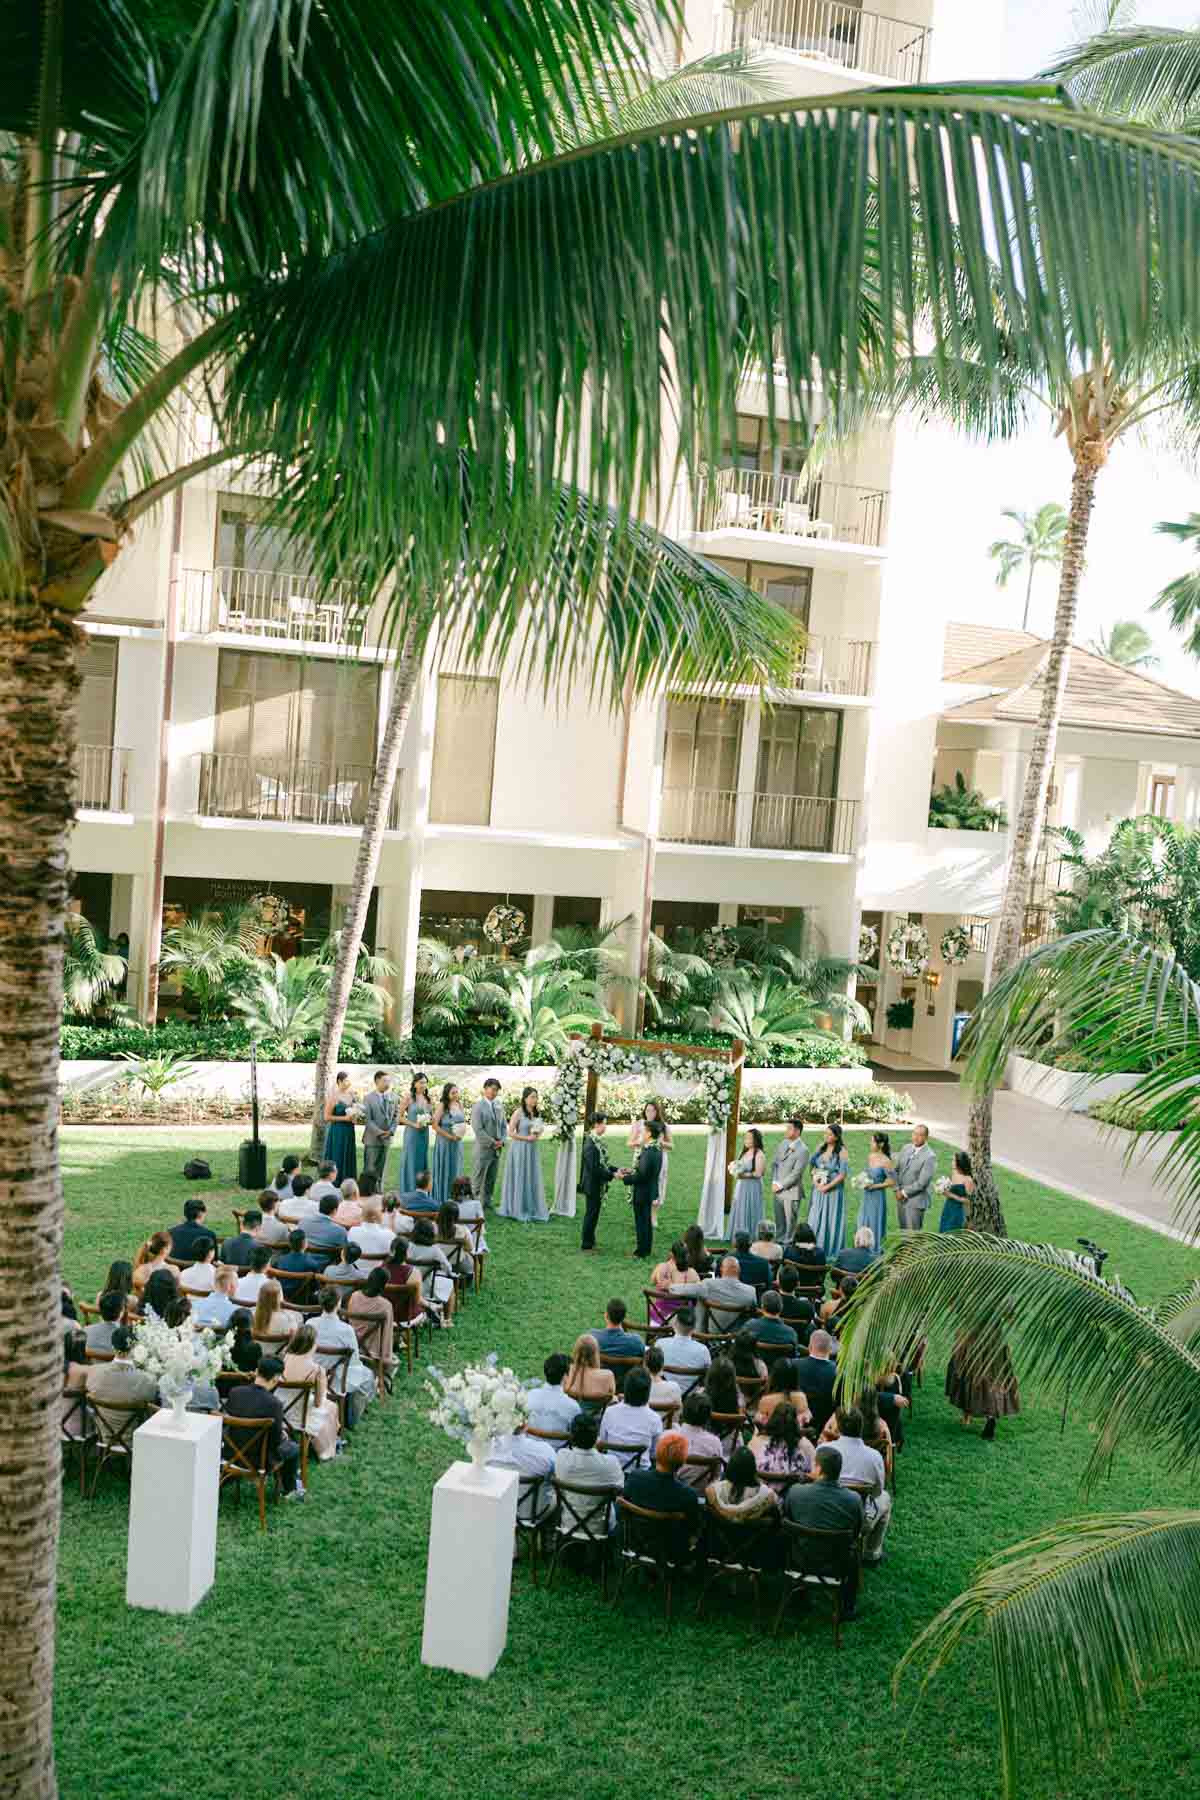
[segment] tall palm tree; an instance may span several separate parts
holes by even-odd
[[[1015,537],[995,540],[989,547],[988,555],[997,562],[996,586],[1004,589],[1014,574],[1024,569],[1027,574],[1021,630],[1027,631],[1034,579],[1039,566],[1062,566],[1068,520],[1065,509],[1058,502],[1048,502],[1033,513],[1011,508],[1003,509],[1002,516],[1012,520],[1018,529]]]
[[[1135,670],[1157,668],[1161,660],[1153,650],[1153,641],[1148,631],[1138,621],[1130,619],[1117,619],[1107,630],[1091,641],[1090,648],[1098,655],[1118,666]]]
[[[1193,571],[1167,584],[1152,604],[1154,609],[1165,611],[1174,630],[1180,634],[1190,655],[1200,658],[1200,573]],[[1169,536],[1194,551],[1200,547],[1200,513],[1190,513],[1185,521],[1162,521],[1156,527],[1158,532]]]
[[[658,476],[665,419],[679,417],[685,458],[714,461],[736,414],[737,374],[746,358],[786,363],[791,417],[810,423],[815,396],[860,380],[864,291],[873,294],[884,359],[919,326],[913,247],[920,240],[939,351],[969,322],[991,350],[984,217],[1000,225],[1020,350],[1060,373],[1070,365],[1062,319],[1075,320],[1082,353],[1129,356],[1150,330],[1185,338],[1200,312],[1200,266],[1170,247],[1195,242],[1200,226],[1200,149],[1063,108],[1047,84],[985,90],[885,90],[735,106],[558,152],[563,112],[595,124],[588,75],[643,67],[647,24],[664,37],[677,16],[671,0],[456,0],[185,1],[151,8],[119,0],[9,0],[0,65],[0,985],[7,1056],[22,1078],[0,1092],[7,1169],[0,1208],[0,1609],[0,1789],[23,1800],[55,1793],[51,1730],[62,1199],[54,1136],[69,836],[74,806],[81,614],[142,517],[207,467],[251,454],[276,476],[282,520],[369,596],[388,578],[403,689],[430,639],[534,659],[548,684],[643,685],[697,671],[764,681],[788,651],[776,613],[695,559],[662,575],[658,541],[624,531]],[[222,448],[191,446],[189,396],[202,394]],[[1146,259],[1171,267],[1155,320],[1146,305]],[[560,483],[583,480],[588,496],[568,504]],[[381,758],[395,770],[401,719]]]
[[[1176,1509],[1072,1518],[986,1562],[970,1587],[926,1627],[897,1670],[923,1660],[934,1674],[973,1631],[987,1635],[998,1692],[1002,1774],[1006,1796],[1020,1792],[1020,1758],[1034,1711],[1044,1726],[1037,1737],[1059,1760],[1078,1757],[1166,1667],[1200,1660],[1200,1511]],[[1087,1483],[1097,1483],[1116,1443],[1142,1442],[1169,1467],[1196,1469],[1195,1415],[1200,1403],[1200,1281],[1154,1308],[1139,1305],[1116,1281],[1104,1281],[1074,1252],[968,1232],[911,1239],[890,1254],[878,1277],[864,1284],[841,1339],[840,1379],[854,1393],[895,1346],[927,1331],[930,1320],[950,1321],[960,1336],[1001,1326],[1020,1382],[1065,1399],[1098,1427]],[[1069,1045],[1096,1074],[1118,1071],[1133,1053],[1151,1068],[1125,1097],[1131,1161],[1150,1149],[1157,1153],[1155,1180],[1176,1196],[1177,1222],[1193,1239],[1200,1233],[1200,990],[1171,955],[1115,930],[1096,930],[1058,940],[1019,962],[985,997],[968,1028],[968,1083],[989,1086],[1012,1051]]]

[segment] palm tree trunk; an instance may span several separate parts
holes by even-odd
[[[68,883],[68,835],[74,812],[78,632],[72,620],[27,592],[5,605],[0,624],[0,1002],[4,1055],[0,1070],[0,1408],[0,1632],[5,1652],[0,1680],[0,1793],[26,1800],[45,1800],[56,1793],[52,1737],[56,1571],[60,1489],[59,1400],[62,1384],[61,1284],[62,1194],[57,1157],[59,1039]]]
[[[401,752],[417,684],[420,663],[412,631],[404,638],[394,666],[391,702],[382,743],[370,789],[366,815],[357,854],[350,899],[340,931],[334,971],[327,998],[315,1071],[314,1109],[309,1152],[314,1161],[322,1156],[325,1128],[324,1107],[331,1085],[380,857],[399,766]]]
[[[1105,439],[1091,436],[1074,446],[1074,469],[1053,636],[1042,677],[1042,702],[1011,848],[1006,884],[991,967],[991,981],[997,980],[1020,956],[1024,922],[1040,845],[1060,723],[1097,476],[1108,456]],[[976,1185],[969,1218],[971,1228],[1006,1236],[1005,1221],[991,1166],[993,1090],[989,1088],[976,1095],[969,1114],[969,1147]]]
[[[1027,588],[1023,613],[1022,630],[1028,633],[1028,625],[1032,591],[1032,586],[1036,567],[1031,550],[1029,557]]]

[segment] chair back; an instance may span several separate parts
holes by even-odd
[[[63,1389],[60,1419],[60,1436],[64,1443],[78,1445],[89,1440],[94,1433],[89,1429],[91,1423],[86,1392],[82,1389]]]
[[[569,1434],[565,1432],[543,1430],[526,1425],[524,1436],[548,1442],[560,1447],[565,1447],[570,1443]]]
[[[702,1493],[714,1482],[720,1478],[724,1466],[722,1458],[689,1455],[677,1471],[677,1477],[687,1485],[696,1489]]]
[[[566,1481],[551,1477],[558,1502],[557,1529],[559,1534],[606,1547],[609,1537],[608,1521],[610,1506],[621,1496],[621,1488],[615,1485],[600,1487]]]
[[[326,1372],[327,1383],[330,1394],[338,1398],[346,1398],[349,1368],[357,1346],[334,1349],[317,1346],[314,1351],[314,1358]]]
[[[387,1314],[367,1315],[348,1310],[347,1316],[357,1335],[361,1354],[369,1360],[390,1362],[393,1343],[394,1317],[389,1306]]]
[[[102,1350],[85,1347],[85,1358],[88,1363],[105,1363],[112,1362],[115,1358],[115,1350]]]
[[[704,1546],[707,1558],[732,1569],[761,1569],[773,1559],[779,1526],[778,1507],[752,1517],[730,1516],[720,1511],[710,1492],[706,1497],[706,1505]]]
[[[383,1291],[392,1306],[394,1319],[398,1325],[407,1326],[422,1315],[421,1295],[414,1296],[405,1285],[388,1283]]]
[[[777,1361],[796,1358],[799,1353],[798,1346],[794,1347],[779,1343],[755,1341],[754,1352],[765,1364],[769,1373]]]
[[[742,1396],[744,1406],[748,1411],[753,1410],[754,1405],[760,1400],[765,1390],[766,1384],[765,1378],[757,1376],[752,1377],[739,1375],[737,1379],[737,1385]]]
[[[622,1444],[601,1439],[596,1446],[598,1451],[613,1454],[621,1464],[623,1475],[640,1466],[649,1466],[653,1459],[651,1450],[644,1444]]]
[[[621,1533],[621,1555],[637,1562],[655,1565],[676,1563],[680,1558],[679,1527],[687,1527],[690,1515],[681,1511],[667,1511],[645,1508],[621,1496],[616,1501]]]
[[[796,1575],[822,1581],[844,1581],[852,1574],[859,1541],[859,1533],[851,1527],[843,1529],[828,1529],[802,1524],[784,1517],[782,1524],[788,1571]]]
[[[663,1421],[664,1429],[670,1429],[674,1422],[676,1414],[681,1410],[681,1401],[667,1400],[657,1402],[649,1401],[650,1409],[658,1415]]]
[[[706,1299],[704,1303],[706,1328],[703,1341],[708,1341],[714,1337],[729,1338],[735,1335],[742,1325],[753,1320],[756,1315],[756,1308],[729,1302],[723,1302]]]
[[[609,1370],[613,1374],[618,1395],[622,1393],[625,1377],[632,1369],[643,1366],[643,1359],[641,1355],[621,1355],[609,1354],[601,1351],[599,1357],[600,1368]]]
[[[98,1435],[107,1452],[111,1454],[132,1455],[132,1438],[139,1426],[147,1420],[155,1409],[152,1404],[145,1402],[134,1404],[100,1400],[93,1396],[88,1396],[88,1404],[97,1426]]]
[[[276,1333],[269,1333],[252,1331],[251,1335],[254,1341],[259,1343],[262,1347],[263,1355],[276,1355],[282,1358],[284,1351],[292,1336],[292,1332]]]
[[[749,1422],[745,1413],[740,1411],[734,1414],[713,1412],[711,1418],[711,1428],[721,1441],[723,1454],[727,1460],[746,1439],[749,1429]]]
[[[242,1419],[222,1413],[221,1417],[222,1429],[222,1476],[263,1480],[268,1472],[269,1456],[269,1442],[274,1422],[271,1418]]]
[[[310,1406],[316,1406],[317,1381],[312,1376],[302,1381],[278,1381],[273,1391],[281,1403],[284,1420],[294,1437],[306,1430]]]
[[[280,1284],[285,1301],[289,1306],[308,1301],[318,1280],[317,1271],[290,1271],[269,1265],[263,1273]],[[323,1275],[320,1280],[324,1286]]]

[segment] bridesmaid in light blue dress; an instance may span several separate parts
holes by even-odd
[[[808,1221],[818,1245],[830,1262],[843,1246],[845,1234],[845,1184],[849,1171],[849,1162],[844,1147],[841,1128],[834,1124],[826,1127],[825,1140],[821,1149],[812,1159],[812,1194]]]
[[[729,1238],[732,1242],[740,1231],[745,1231],[754,1239],[764,1216],[763,1185],[765,1157],[761,1132],[755,1128],[749,1128],[744,1135],[742,1150],[736,1165],[736,1180],[729,1229]]]
[[[867,1178],[857,1223],[859,1227],[868,1226],[873,1233],[875,1251],[882,1250],[887,1227],[887,1188],[895,1188],[895,1175],[889,1136],[885,1133],[875,1133],[872,1137],[872,1148],[867,1161],[866,1174]]]
[[[453,1181],[462,1173],[463,1144],[452,1128],[466,1123],[466,1115],[460,1103],[460,1094],[457,1085],[448,1082],[444,1085],[440,1099],[433,1112],[431,1129],[433,1134],[432,1195],[439,1206],[450,1199]]]
[[[549,1215],[545,1200],[538,1139],[533,1127],[542,1125],[537,1090],[529,1086],[523,1090],[520,1106],[514,1110],[509,1122],[507,1146],[504,1164],[500,1216],[525,1221],[547,1222]]]
[[[410,1085],[410,1103],[400,1122],[405,1126],[405,1140],[400,1182],[400,1193],[412,1193],[416,1188],[416,1176],[429,1168],[429,1126],[418,1127],[414,1122],[422,1113],[428,1120],[432,1115],[433,1108],[428,1091],[428,1077],[423,1073],[416,1073]]]

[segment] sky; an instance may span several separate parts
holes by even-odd
[[[1152,633],[1163,666],[1154,673],[1170,684],[1200,695],[1200,664],[1183,652],[1162,614],[1149,613],[1150,604],[1165,583],[1192,567],[1194,559],[1154,532],[1156,522],[1200,512],[1200,468],[1189,469],[1169,455],[1132,441],[1117,446],[1099,480],[1076,640],[1085,643],[1117,618],[1138,617]],[[959,617],[1020,626],[1024,581],[1015,577],[1007,589],[997,593],[994,564],[987,557],[988,544],[1012,529],[1000,515],[1006,506],[1032,511],[1051,499],[1068,504],[1071,460],[1046,429],[1011,446],[965,452],[966,495],[961,508],[957,491],[942,554],[953,556],[962,583],[954,610]],[[1007,0],[1006,66],[996,74],[1026,77],[1044,67],[1062,47],[1076,40],[1073,0]],[[1200,0],[1143,0],[1138,16],[1141,23],[1186,26],[1200,24]],[[1054,571],[1039,573],[1030,629],[1047,633],[1053,620]]]

